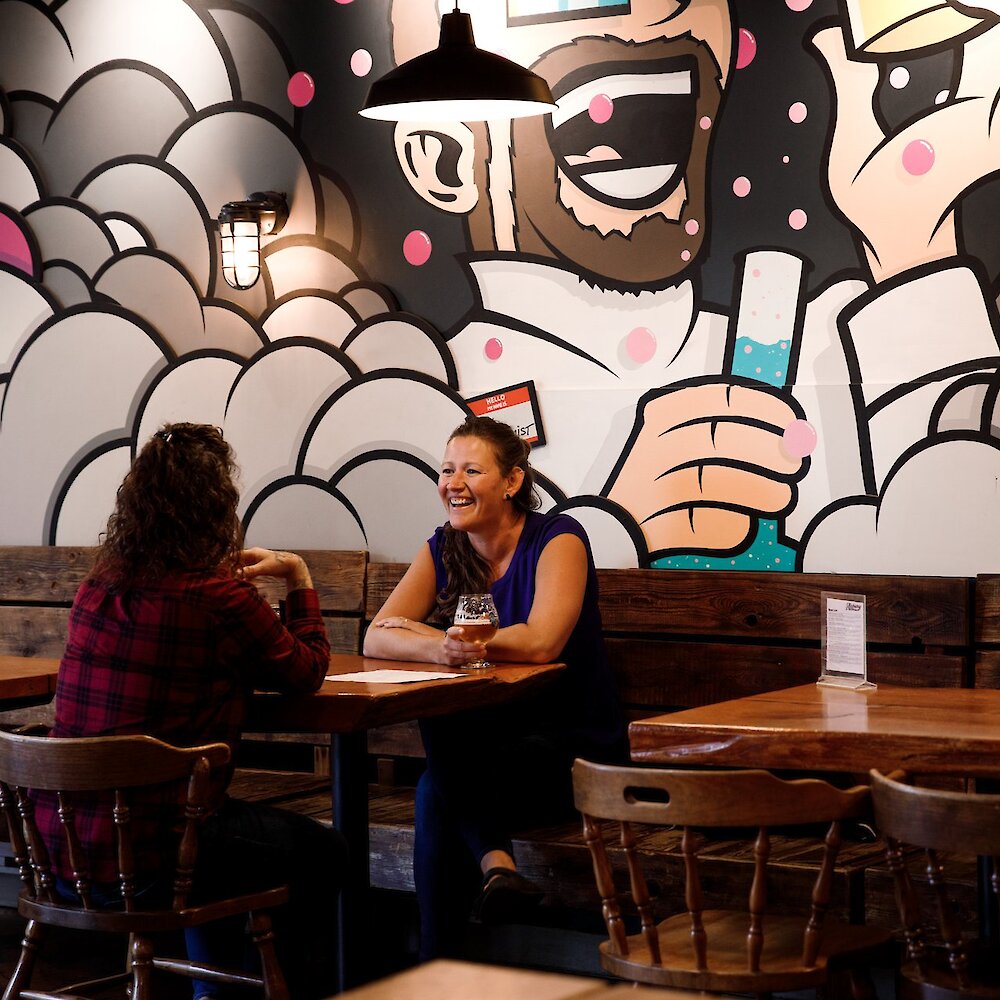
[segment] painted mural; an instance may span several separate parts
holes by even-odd
[[[478,43],[530,66],[549,81],[558,105],[553,114],[510,122],[385,125],[356,117],[371,78],[437,44],[438,0],[61,0],[0,0],[0,544],[95,544],[136,447],[165,419],[218,423],[239,457],[248,541],[292,548],[369,548],[374,559],[408,561],[442,517],[433,485],[445,437],[470,409],[499,416],[533,440],[544,508],[569,510],[587,526],[599,565],[960,574],[995,571],[1000,560],[1000,322],[997,315],[1000,5],[818,0],[468,0]],[[262,280],[244,292],[222,279],[216,217],[222,205],[261,189],[286,192],[291,217],[263,246]]]

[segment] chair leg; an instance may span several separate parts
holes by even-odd
[[[151,1000],[152,994],[153,947],[149,937],[134,933],[131,937],[131,969],[132,973],[131,1000]]]
[[[30,988],[31,979],[39,949],[44,937],[44,926],[31,919],[27,924],[21,944],[21,951],[18,961],[5,990],[3,996],[3,1000],[19,1000],[22,991]]]
[[[267,912],[254,911],[249,914],[249,928],[260,957],[265,1000],[289,1000],[288,988],[275,951],[271,917]]]

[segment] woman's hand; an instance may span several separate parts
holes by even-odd
[[[474,661],[483,660],[486,655],[486,643],[466,640],[464,630],[461,626],[452,626],[444,632],[443,653],[444,658],[442,662],[454,666],[463,666]]]
[[[261,576],[270,576],[285,580],[287,591],[312,587],[313,585],[308,567],[302,557],[294,553],[283,551],[275,551],[258,547],[243,550],[241,575],[246,581]]]

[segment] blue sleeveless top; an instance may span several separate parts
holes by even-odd
[[[598,603],[597,577],[588,538],[582,526],[569,515],[529,512],[507,571],[490,587],[502,627],[526,622],[534,600],[536,567],[543,549],[554,538],[563,533],[573,534],[583,542],[587,553],[587,580],[580,616],[566,644],[556,659],[567,663],[567,670],[556,683],[539,694],[529,706],[517,701],[515,708],[519,713],[533,715],[541,729],[564,745],[572,754],[603,760],[620,760],[625,744],[625,729],[616,688],[607,658]],[[446,589],[447,579],[442,560],[445,531],[443,525],[436,530],[429,543],[435,566],[438,593]]]

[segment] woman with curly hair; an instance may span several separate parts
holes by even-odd
[[[607,761],[625,759],[625,729],[603,641],[595,567],[583,526],[566,514],[539,514],[528,445],[510,427],[488,417],[470,417],[449,437],[437,485],[448,518],[421,550],[370,626],[365,639],[365,655],[462,666],[483,657],[487,648],[452,623],[460,594],[492,593],[502,626],[488,644],[489,660],[519,662],[565,661],[567,668],[555,685],[538,697],[502,707],[464,712],[420,722],[428,766],[417,788],[414,871],[421,923],[421,958],[459,953],[470,909],[483,922],[501,922],[536,904],[541,893],[517,871],[510,830],[574,816],[570,770],[575,756]]]
[[[70,615],[68,640],[58,673],[53,737],[147,734],[182,747],[224,741],[236,755],[249,698],[255,687],[302,694],[319,688],[328,669],[329,645],[308,567],[299,555],[260,548],[243,549],[234,456],[218,427],[190,423],[165,424],[142,448],[122,483],[91,573],[78,589]],[[203,826],[195,891],[202,897],[248,891],[287,881],[291,887],[288,914],[276,914],[276,943],[293,996],[326,995],[332,986],[319,980],[297,984],[293,977],[330,952],[320,936],[330,929],[331,898],[341,885],[346,850],[341,835],[305,817],[225,796],[232,769],[215,776],[213,810]],[[184,789],[165,787],[132,806],[137,878],[148,892],[159,892],[163,861],[175,855],[178,806]],[[118,899],[112,811],[98,800],[77,807],[80,834],[93,862],[92,877],[106,906]],[[188,934],[190,957],[239,966],[243,956],[242,927]],[[35,810],[67,892],[74,876],[68,858],[61,856],[57,802],[38,792]],[[267,575],[286,581],[286,624],[281,622],[250,580]],[[215,983],[195,982],[195,997],[221,996]]]

